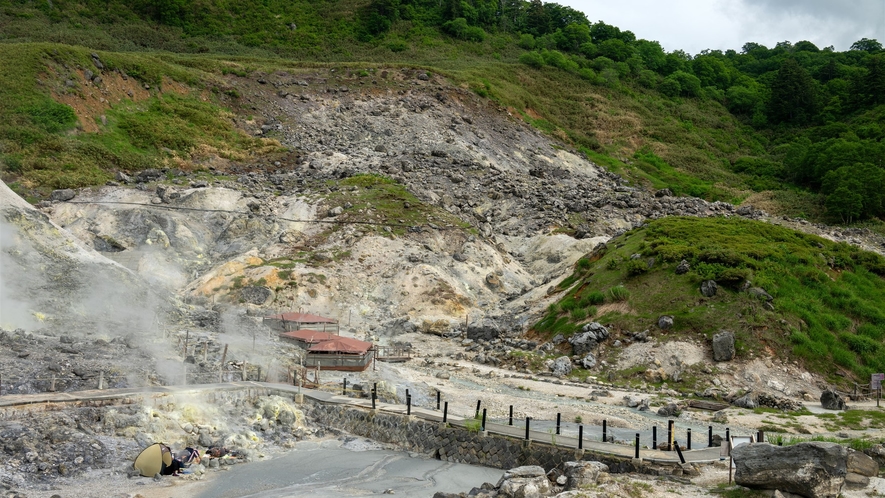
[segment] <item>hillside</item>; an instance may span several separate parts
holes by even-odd
[[[879,249],[873,233],[805,224],[795,217],[847,222],[878,217],[881,144],[878,42],[864,39],[842,54],[802,42],[769,48],[749,43],[740,52],[664,53],[659,45],[556,4],[514,3],[498,14],[480,2],[448,5],[417,2],[234,3],[230,2],[62,2],[4,4],[0,10],[0,115],[0,174],[13,190],[41,207],[94,248],[117,256],[150,279],[203,305],[221,300],[240,305],[243,288],[263,288],[261,306],[283,307],[302,303],[342,315],[346,307],[380,323],[460,323],[461,316],[508,316],[507,326],[529,328],[556,295],[546,290],[601,241],[670,215],[767,217],[839,239]],[[822,324],[801,303],[742,322],[709,318],[683,330],[711,334],[717,321],[750,336],[755,322],[775,320],[792,345],[764,335],[746,343],[805,359],[809,368],[861,378],[879,365],[876,348],[857,334],[879,342],[877,318],[842,298],[825,300],[834,319]],[[791,287],[754,267],[754,248],[741,244],[727,256],[737,266],[690,275],[763,288]],[[626,330],[646,328],[660,314],[689,313],[683,309],[651,304],[645,290],[632,290],[638,314],[598,315]],[[53,190],[87,188],[71,204],[50,201]],[[576,323],[596,316],[575,311],[567,300],[550,309],[565,309]],[[785,111],[795,91],[809,93],[796,114]],[[863,273],[876,256],[852,256],[851,269]],[[685,303],[696,298],[696,289],[686,284],[678,291]],[[428,280],[414,294],[399,281]],[[359,301],[351,306],[336,301],[343,289]],[[196,220],[183,208],[219,212]],[[864,309],[879,305],[876,293],[865,293]],[[782,235],[763,233],[758,244],[774,244]],[[777,264],[804,268],[805,262],[782,260]]]
[[[880,90],[883,85],[879,41],[863,39],[842,54],[804,41],[769,48],[750,42],[738,52],[665,53],[658,44],[601,22],[592,23],[580,12],[555,4],[515,2],[497,11],[479,0],[462,4],[403,1],[303,3],[97,2],[15,3],[0,9],[0,24],[7,47],[46,41],[116,53],[108,69],[119,69],[156,88],[162,76],[222,92],[203,75],[284,68],[294,60],[341,64],[368,79],[378,64],[405,64],[427,67],[491,100],[638,184],[713,200],[751,201],[774,213],[840,222],[874,218],[880,214],[876,157],[881,157]],[[3,54],[14,81],[5,81],[6,101],[24,104],[4,111],[18,127],[36,125],[25,140],[20,131],[6,131],[10,142],[20,145],[75,125],[70,116],[39,98],[48,89],[32,87],[43,69],[34,65],[39,56],[32,51]],[[136,157],[151,156],[151,148],[194,149],[194,143],[171,140],[158,144],[117,133],[116,144],[103,144],[95,154],[105,158],[138,149]],[[34,151],[14,147],[3,153],[5,177],[48,167],[34,163]],[[99,181],[96,170],[77,180],[80,184]],[[83,70],[91,67],[84,54],[75,57]],[[130,170],[140,168],[137,162],[114,160]],[[182,55],[152,58],[157,51]],[[64,55],[55,62],[72,67]],[[197,141],[213,141],[198,134]]]

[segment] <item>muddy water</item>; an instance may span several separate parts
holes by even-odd
[[[195,488],[192,496],[199,498],[230,498],[249,497],[276,498],[305,496],[324,498],[375,496],[389,490],[396,495],[414,497],[430,497],[438,491],[457,493],[481,486],[485,482],[497,483],[502,474],[502,470],[462,464],[456,464],[420,457],[411,457],[405,452],[380,449],[373,443],[365,440],[352,441],[346,444],[332,440],[320,442],[301,442],[295,451],[268,460],[233,466],[228,470],[214,473],[209,480]]]

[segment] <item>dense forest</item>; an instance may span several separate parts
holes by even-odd
[[[885,215],[885,143],[885,106],[885,51],[878,40],[860,39],[843,53],[805,41],[777,43],[773,48],[749,41],[738,50],[706,50],[694,55],[678,50],[666,53],[659,44],[602,21],[591,22],[585,14],[566,6],[534,0],[326,0],[313,3],[272,0],[237,2],[226,0],[170,0],[121,2],[117,0],[45,1],[0,1],[0,42],[49,41],[117,51],[163,50],[180,53],[203,53],[338,61],[357,60],[429,61],[464,56],[523,67],[525,71],[558,72],[591,85],[636,98],[643,95],[673,102],[696,101],[701,105],[718,105],[739,123],[740,145],[725,153],[708,154],[711,162],[722,161],[728,174],[740,179],[745,192],[794,189],[812,193],[831,221],[851,222]],[[723,177],[704,179],[706,186],[696,188],[691,165],[672,157],[669,164],[647,149],[640,149],[630,159],[658,172],[675,167],[677,193],[722,199],[710,185]],[[592,138],[592,133],[573,128],[565,133],[579,150],[604,154],[613,152]],[[473,86],[482,95],[497,98],[487,83]],[[655,104],[667,113],[669,104]]]

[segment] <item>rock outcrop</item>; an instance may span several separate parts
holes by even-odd
[[[847,472],[848,449],[836,443],[816,442],[807,442],[794,445],[780,447],[765,443],[746,444],[740,445],[732,450],[732,456],[736,467],[735,482],[739,485],[754,489],[777,490],[791,493],[810,498],[834,498],[840,495]]]

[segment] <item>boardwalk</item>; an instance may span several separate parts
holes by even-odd
[[[305,397],[321,403],[331,403],[372,410],[371,399],[354,398],[283,384],[247,381],[213,384],[202,384],[183,386],[160,386],[145,388],[115,389],[0,396],[0,415],[7,409],[45,403],[57,404],[96,401],[109,401],[138,398],[159,397],[173,395],[227,391],[258,390],[293,398],[300,393]],[[590,440],[585,436],[583,443],[584,450],[630,459],[635,456],[635,448],[631,445],[616,444]],[[578,449],[578,441],[576,437],[552,434],[544,431],[529,430],[529,439],[534,442]],[[639,455],[644,462],[669,465],[679,465],[678,453],[640,448]],[[720,447],[712,447],[681,452],[687,463],[711,463],[720,459]],[[521,427],[486,422],[487,433],[507,436],[517,439],[525,439],[525,428]],[[442,422],[443,413],[436,410],[412,406],[410,416],[433,422]],[[376,402],[376,411],[406,416],[409,408],[404,405]],[[448,413],[446,422],[455,427],[466,427],[468,419]]]

